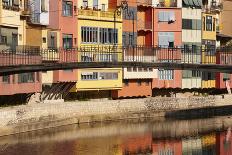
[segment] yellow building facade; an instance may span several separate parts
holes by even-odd
[[[25,45],[26,41],[26,21],[22,16],[22,11],[24,10],[23,6],[20,6],[17,1],[13,1],[13,2],[8,4],[8,2],[6,1],[0,1],[0,37],[1,37],[0,41],[1,41],[0,46],[2,50],[5,49],[9,49],[13,48],[16,49],[21,48],[18,46]]]
[[[97,62],[112,61],[117,60],[117,61],[122,59],[122,50],[114,47],[120,47],[122,44],[122,17],[117,17],[115,25],[114,22],[114,12],[104,11],[89,9],[78,9],[78,16],[78,46],[81,50],[78,55],[78,62]],[[72,93],[73,92],[81,91],[108,90],[122,89],[122,68],[101,68],[97,69],[93,68],[87,69],[79,69],[77,74],[78,80],[77,85],[72,89]]]
[[[215,56],[216,48],[216,19],[217,21],[216,15],[209,13],[202,13],[202,63],[209,64],[215,64],[216,62],[216,54]],[[202,88],[215,88],[216,86],[216,78],[214,73],[207,72],[203,72],[202,75]]]

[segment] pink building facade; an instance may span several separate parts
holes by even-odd
[[[59,48],[64,49],[63,52],[63,56],[66,61],[73,61],[77,60],[77,56],[76,52],[78,51],[73,50],[77,45],[77,16],[76,18],[77,12],[77,1],[73,0],[59,0],[61,1],[54,0],[50,0],[50,20],[49,27],[54,30],[58,30],[59,34],[59,36],[57,39],[58,45],[54,48]],[[75,82],[77,79],[76,74],[77,76],[77,71],[75,70],[60,70],[58,71],[54,71],[54,75],[53,79],[54,79],[53,83],[62,82]]]
[[[41,78],[41,73],[39,72],[34,73],[34,72],[32,73],[26,73],[10,75],[1,76],[0,79],[0,95],[5,95],[5,96],[9,95],[22,94],[28,94],[42,91]]]
[[[182,19],[181,8],[169,7],[156,7],[154,8],[153,9],[153,44],[154,46],[158,46],[166,48],[170,47],[170,48],[182,46]],[[154,78],[152,84],[153,88],[181,88],[182,81],[182,71],[178,70],[172,70],[158,69],[158,78]],[[181,51],[177,50],[175,51],[163,50],[165,51],[161,51],[160,55],[168,55],[173,54],[175,57],[175,61],[180,61],[181,59]],[[159,60],[165,62],[170,61],[168,60],[172,58],[160,57]]]

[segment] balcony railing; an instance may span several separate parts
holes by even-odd
[[[113,20],[114,18],[114,12],[108,11],[100,11],[89,9],[79,9],[78,12],[78,17],[81,18],[85,18],[90,19],[94,18],[95,19],[108,19]],[[121,20],[122,18],[122,16],[118,16],[116,15],[117,20]]]
[[[24,0],[23,11],[22,9],[21,16],[30,16],[31,14],[31,7],[29,1],[30,0]]]
[[[4,3],[3,1],[2,7],[3,5],[3,9],[8,10],[17,11],[21,10],[20,9],[18,5],[9,5],[8,3]]]

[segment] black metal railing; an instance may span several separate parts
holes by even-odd
[[[163,62],[174,63],[199,64],[217,64],[232,65],[232,47],[215,48],[211,47],[198,47],[194,46],[188,47],[170,47],[148,46],[103,46],[83,46],[76,48],[60,48],[40,49],[39,47],[25,46],[17,46],[14,50],[10,49],[0,50],[0,66],[32,65],[50,63],[63,63],[80,62],[84,63],[95,62],[140,62],[159,63]]]

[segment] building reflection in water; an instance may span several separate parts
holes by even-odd
[[[157,132],[159,130],[154,130],[154,124],[148,123],[136,125],[135,124],[131,125],[114,124],[107,126],[99,126],[87,129],[81,129],[76,126],[71,126],[64,129],[60,128],[56,130],[52,129],[48,132],[43,131],[28,133],[0,138],[0,147],[5,145],[3,144],[8,144],[8,147],[3,150],[0,150],[0,154],[13,154],[34,155],[38,154],[49,155],[232,155],[232,135],[230,126],[223,130],[220,127],[213,130],[201,132],[191,132],[187,133],[190,135],[182,134],[172,134]]]

